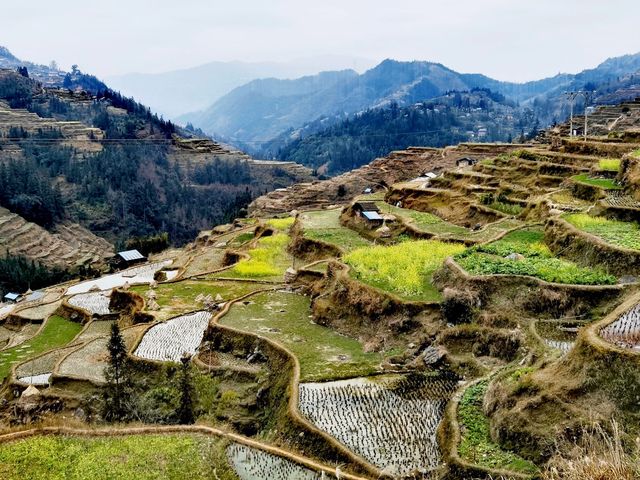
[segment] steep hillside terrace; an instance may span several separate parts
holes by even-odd
[[[84,264],[104,264],[107,258],[113,257],[113,246],[103,239],[98,237],[76,224],[60,224],[52,234],[35,223],[28,222],[23,218],[3,208],[0,208],[0,247],[2,254],[8,252],[13,255],[22,255],[40,262],[45,265],[71,269]]]
[[[386,157],[375,160],[369,164],[352,171],[324,181],[294,185],[288,188],[272,192],[255,200],[250,206],[251,213],[255,215],[273,215],[294,210],[312,210],[334,205],[345,205],[368,188],[378,191],[385,190],[391,185],[413,179],[433,170],[437,171],[455,166],[456,160],[468,156],[479,159],[488,158],[520,148],[523,145],[491,144],[462,144],[456,147],[449,147],[442,149],[423,147],[410,147],[405,150],[392,152]]]

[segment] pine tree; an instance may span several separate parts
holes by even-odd
[[[194,391],[190,371],[190,355],[186,355],[181,358],[182,368],[181,366],[180,389],[180,402],[177,413],[180,424],[193,424],[195,420],[193,402],[193,395]]]
[[[111,327],[111,334],[107,347],[110,355],[109,364],[105,370],[105,376],[107,383],[104,393],[104,407],[103,416],[105,420],[112,421],[116,421],[125,419],[127,415],[126,396],[131,391],[130,368],[126,348],[120,329],[115,322]]]

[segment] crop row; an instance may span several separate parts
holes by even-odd
[[[442,417],[447,400],[439,392],[434,399],[426,399],[422,393],[406,391],[396,391],[386,388],[383,384],[366,379],[353,379],[326,383],[309,383],[300,385],[299,408],[302,414],[318,427],[334,437],[349,448],[386,472],[395,475],[405,475],[415,471],[426,472],[436,467],[441,460],[436,439],[436,429]],[[429,388],[428,383],[422,387]]]
[[[91,292],[82,294],[75,295],[68,300],[68,303],[72,305],[86,310],[96,315],[107,315],[110,313],[109,306],[110,300],[109,295],[101,292]]]
[[[187,315],[180,316],[163,323],[157,324],[147,331],[136,350],[135,355],[139,357],[154,360],[179,362],[184,354],[194,355],[201,342],[206,328],[211,317],[211,313],[202,311]]]
[[[230,464],[238,476],[240,480],[266,480],[277,479],[314,480],[336,478],[332,475],[318,473],[297,464],[284,458],[240,444],[232,443],[226,449],[227,458]]]

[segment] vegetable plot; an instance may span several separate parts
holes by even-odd
[[[226,450],[228,460],[238,476],[242,480],[267,480],[276,479],[307,480],[318,480],[322,478],[336,478],[332,475],[326,474],[322,475],[286,459],[266,452],[243,445],[234,443],[228,446]]]
[[[186,353],[191,355],[195,354],[202,340],[206,328],[211,317],[209,312],[202,311],[191,314],[180,316],[163,323],[153,326],[143,337],[135,352],[136,356],[151,360],[179,362],[182,356]]]
[[[565,217],[566,220],[577,228],[593,235],[600,237],[606,242],[618,247],[640,250],[640,226],[634,222],[625,222],[612,220],[602,217],[594,217],[587,214],[572,214]]]
[[[72,297],[68,300],[69,304],[86,310],[96,315],[108,315],[110,312],[109,307],[110,297],[109,299],[110,292],[90,292],[92,293],[79,294]]]
[[[392,475],[407,475],[415,471],[426,472],[435,468],[441,462],[436,437],[436,429],[442,417],[447,400],[455,389],[456,382],[449,379],[428,377],[410,378],[387,377],[375,381],[363,378],[324,383],[308,383],[300,385],[299,411],[318,427],[373,464]]]

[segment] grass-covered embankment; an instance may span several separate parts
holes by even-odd
[[[504,450],[491,439],[489,420],[483,412],[483,399],[488,387],[488,379],[469,386],[465,391],[458,406],[458,420],[461,431],[461,440],[458,449],[460,457],[468,462],[488,468],[532,474],[536,473],[538,469],[535,465],[512,452]]]

